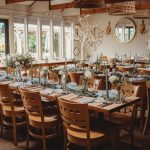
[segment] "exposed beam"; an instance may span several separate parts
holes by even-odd
[[[6,0],[6,4],[10,4],[15,3],[27,1],[28,0]]]
[[[150,9],[150,2],[143,2],[145,3],[140,2],[142,3],[137,3],[136,5],[136,9]]]
[[[37,2],[37,1],[38,0],[34,1],[31,5],[28,6],[31,7]]]
[[[6,4],[10,4],[22,2],[29,1],[49,1],[47,0],[6,0]]]
[[[52,10],[56,10],[61,9],[63,10],[67,8],[73,8],[74,7],[74,3],[72,1],[71,3],[67,3],[61,4],[51,5],[50,9]]]
[[[81,12],[80,10],[81,15],[84,14],[90,14],[101,13],[105,13],[106,12],[106,8],[96,8],[94,9],[81,9]]]

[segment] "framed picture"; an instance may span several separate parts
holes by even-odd
[[[74,55],[77,56],[79,55],[80,51],[78,47],[75,47],[73,51]]]

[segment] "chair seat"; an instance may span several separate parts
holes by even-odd
[[[105,119],[110,122],[121,126],[122,125],[127,125],[131,123],[131,117],[128,116],[124,114],[117,112],[115,112],[111,114],[109,118]]]
[[[57,120],[57,115],[53,115],[51,116],[44,116],[44,122],[49,123],[47,122],[57,121],[58,119]],[[29,120],[30,120],[40,123],[41,121],[41,116],[37,116],[29,115]]]
[[[87,139],[87,134],[85,133],[81,133],[77,132],[67,129],[67,133],[72,136],[76,138],[83,139],[87,140],[85,139]],[[92,140],[100,138],[105,136],[105,134],[101,132],[95,131],[90,131],[90,139]]]

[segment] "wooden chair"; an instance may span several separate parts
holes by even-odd
[[[67,73],[69,74],[70,80],[72,82],[74,82],[78,84],[80,83],[80,78],[84,73],[71,72]]]
[[[44,114],[43,108],[41,100],[41,97],[39,92],[30,92],[26,90],[22,89],[19,88],[25,109],[27,117],[27,149],[29,145],[29,143],[30,135],[35,138],[41,139],[43,143],[43,150],[46,150],[46,139],[50,138],[54,138],[58,136],[58,124],[59,126],[58,115],[56,114]],[[34,132],[34,130],[32,129],[39,130],[41,134]],[[48,129],[52,129],[50,131],[50,133],[48,133]]]
[[[129,67],[119,66],[117,67],[118,71],[123,72],[128,72],[132,69]]]
[[[146,129],[147,129],[150,117],[150,82],[149,80],[146,84],[147,90],[147,114],[145,123],[143,131],[143,135],[144,134],[146,133]]]
[[[17,145],[17,137],[16,132],[17,134],[17,129],[15,129],[19,126],[21,126],[26,125],[27,121],[26,120],[24,107],[21,104],[21,106],[17,104],[15,99],[13,97],[9,89],[9,88],[8,84],[0,84],[0,95],[1,111],[2,111],[1,114],[1,136],[3,136],[3,128],[4,124],[6,126],[13,127],[13,136],[14,144]],[[9,121],[11,118],[12,121],[11,122]],[[8,119],[9,117],[10,119]]]
[[[105,88],[106,76],[103,76],[93,75],[93,79],[100,80],[99,87],[98,85],[98,90],[104,90]]]
[[[59,83],[60,81],[59,74],[57,72],[51,71],[50,71],[48,75],[48,79],[56,83]]]
[[[28,75],[31,75],[29,76],[33,75],[33,78],[38,78],[39,74],[39,69],[35,67],[34,66],[33,70],[29,69],[28,71]]]
[[[101,79],[97,79],[91,78],[93,79],[89,79],[87,82],[87,85],[88,89],[92,91],[95,90],[96,91],[101,89],[103,82],[103,80]],[[82,78],[80,81],[80,85],[83,85],[84,84],[84,80]]]
[[[147,96],[146,91],[146,81],[134,81],[131,83],[135,86],[140,86],[140,88],[139,92],[135,95],[142,98],[142,101],[134,105],[133,109],[135,114],[135,120],[137,117],[137,112],[140,112],[140,127],[143,128],[144,118],[146,110],[147,104],[147,99],[146,94]]]
[[[117,132],[116,138],[115,142],[116,140],[116,145],[118,145],[119,139],[120,134],[121,130],[125,130],[129,132],[131,137],[131,141],[132,145],[134,145],[134,141],[133,132],[134,128],[133,127],[133,119],[134,113],[132,113],[132,117],[126,115],[126,114],[119,112],[115,112],[111,114],[110,115],[108,118],[105,119],[109,122],[113,124],[116,128]],[[135,86],[129,83],[125,83],[123,88],[122,91],[123,95],[128,96],[137,96],[139,89],[140,86]]]
[[[150,75],[150,70],[143,69],[139,69],[139,74],[144,75]]]
[[[78,145],[86,147],[87,150],[91,150],[91,147],[96,145],[103,141],[107,138],[106,134],[103,132],[98,131],[94,131],[90,130],[89,120],[88,105],[89,104],[80,104],[68,102],[64,100],[58,98],[58,102],[61,116],[63,122],[64,132],[64,149],[67,150],[67,146],[68,142]]]

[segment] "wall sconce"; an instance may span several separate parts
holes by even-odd
[[[142,23],[139,27],[139,31],[142,35],[145,31],[145,24],[143,19],[142,22]]]
[[[111,26],[110,21],[106,29],[106,34],[110,34],[111,32]]]

